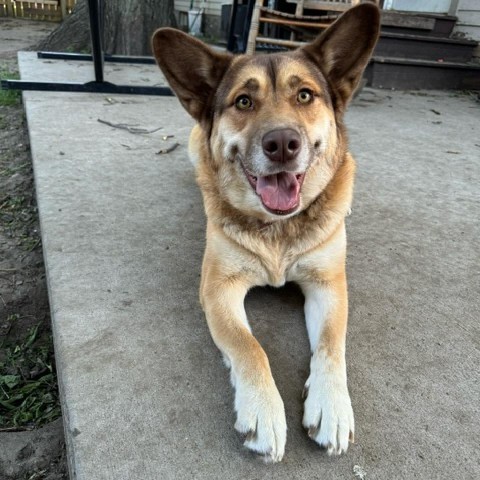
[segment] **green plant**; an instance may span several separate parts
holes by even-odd
[[[20,90],[2,89],[0,85],[0,106],[10,106],[19,104],[21,100],[21,94]],[[0,79],[20,79],[18,73],[12,72],[8,70],[0,69]]]
[[[59,404],[57,384],[55,371],[53,363],[53,351],[52,342],[44,343],[38,341],[38,333],[39,325],[35,325],[29,329],[24,340],[18,344],[4,348],[4,354],[0,363],[0,428],[23,427],[38,427],[54,420],[61,415]]]

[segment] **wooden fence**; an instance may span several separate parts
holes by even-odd
[[[17,17],[37,20],[56,21],[60,21],[71,12],[77,0],[41,0],[33,2],[34,1],[10,0],[0,0],[0,17]]]

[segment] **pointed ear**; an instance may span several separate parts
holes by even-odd
[[[342,109],[346,106],[361,78],[363,72],[369,60],[378,38],[380,27],[380,11],[373,3],[365,3],[349,9],[333,24],[311,43],[301,48],[321,69],[328,80],[334,94],[337,106]]]
[[[228,54],[217,53],[200,41],[178,30],[170,28],[160,28],[154,34],[152,40],[152,46],[155,58],[171,87],[188,113],[199,122],[205,117],[211,107],[214,92],[231,60],[232,56]]]

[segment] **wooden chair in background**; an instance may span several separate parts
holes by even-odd
[[[344,11],[359,3],[362,0],[329,0],[325,1],[315,0],[287,0],[288,3],[296,3],[295,13],[289,13],[271,9],[264,7],[265,0],[256,0],[252,15],[246,50],[246,54],[254,54],[258,44],[269,45],[286,48],[295,48],[301,45],[311,37],[315,36],[319,31],[326,28]],[[290,39],[285,39],[276,38],[272,35],[259,35],[261,23],[266,24],[279,26],[290,31]],[[319,12],[319,15],[312,15],[310,11]],[[308,14],[304,13],[308,10]]]

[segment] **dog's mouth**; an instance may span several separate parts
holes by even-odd
[[[306,173],[296,174],[292,172],[283,171],[275,174],[264,176],[256,176],[249,172],[243,167],[246,176],[250,184],[255,192],[261,199],[263,206],[270,212],[277,215],[288,215],[297,209],[300,203],[300,191]]]

